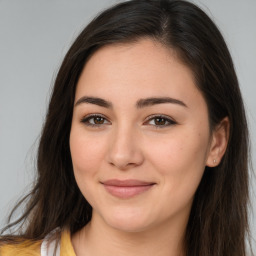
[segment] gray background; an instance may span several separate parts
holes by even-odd
[[[36,151],[38,140],[50,94],[50,89],[59,66],[64,55],[75,37],[94,15],[106,7],[119,1],[109,0],[7,0],[0,0],[0,227],[3,227],[6,216],[14,204],[29,188],[33,179]],[[245,102],[250,126],[253,164],[255,167],[256,159],[255,139],[256,135],[256,102],[255,98],[256,92],[256,67],[256,0],[202,0],[200,1],[193,1],[204,9],[216,23],[222,32],[226,40],[233,57]],[[253,235],[256,239],[256,197],[254,191],[252,197],[254,212],[251,216],[251,226]],[[256,181],[251,178],[252,190],[256,190]]]

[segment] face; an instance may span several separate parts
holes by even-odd
[[[97,220],[113,228],[128,231],[139,231],[149,229],[161,225],[171,225],[175,223],[185,223],[189,215],[194,195],[202,176],[209,157],[209,153],[212,141],[209,129],[207,106],[205,101],[195,84],[191,70],[180,62],[172,51],[149,39],[144,39],[135,43],[105,46],[99,50],[89,59],[82,72],[77,85],[70,138],[70,147],[75,178],[82,193],[93,208],[93,220]]]

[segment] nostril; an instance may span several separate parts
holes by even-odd
[[[134,130],[133,130],[129,128],[128,130],[127,125],[120,127],[120,125],[118,130],[113,131],[112,138],[111,136],[112,141],[109,141],[109,147],[107,153],[106,151],[107,160],[111,165],[116,167],[116,168],[125,170],[126,169],[135,167],[139,165],[143,162],[143,152],[140,143],[139,145],[139,140],[135,138]]]
[[[143,159],[141,155],[140,157],[138,153],[137,156],[135,154],[131,155],[133,154],[129,155],[122,155],[124,156],[113,155],[109,157],[109,163],[113,166],[117,167],[119,169],[124,170],[126,169],[135,167],[141,164],[143,162],[142,158]]]

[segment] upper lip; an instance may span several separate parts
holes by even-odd
[[[143,186],[152,185],[156,184],[154,182],[150,182],[138,180],[132,179],[121,180],[115,179],[111,179],[109,180],[108,180],[101,182],[102,184],[110,186],[126,187]]]

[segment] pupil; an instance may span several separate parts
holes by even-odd
[[[158,125],[164,125],[165,123],[165,119],[163,118],[156,118],[155,124],[156,123]]]
[[[95,117],[94,120],[95,124],[103,124],[104,122],[103,118],[101,117]]]

